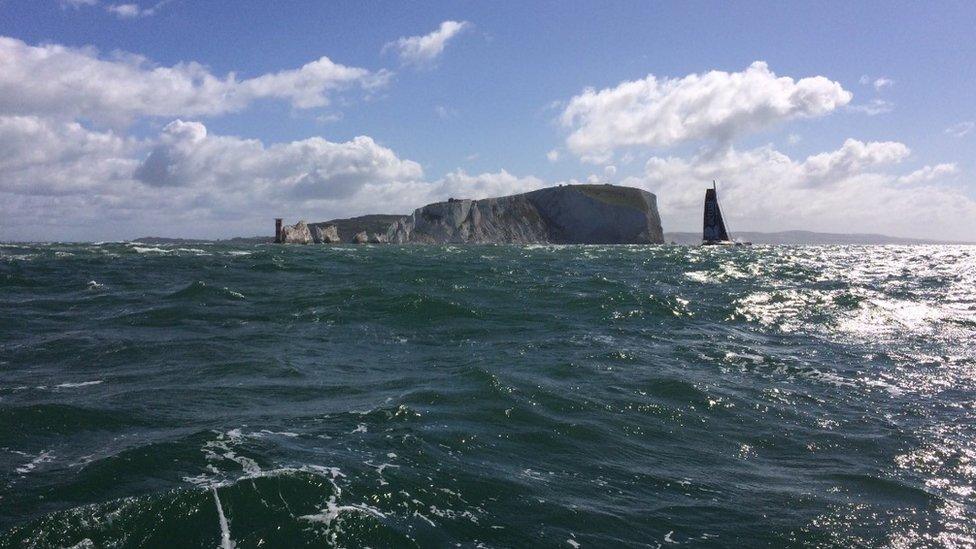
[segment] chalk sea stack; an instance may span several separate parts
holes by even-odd
[[[328,244],[341,242],[337,227],[334,225],[324,225],[314,224],[309,226],[314,243],[323,243]]]
[[[292,226],[285,226],[281,227],[281,235],[280,239],[282,243],[308,244],[314,242],[313,237],[305,221],[303,220]]]
[[[477,200],[453,199],[428,205],[418,209],[411,215],[393,223],[388,232],[390,242],[439,244],[450,243],[501,243],[520,244],[543,243],[572,244],[631,244],[664,243],[663,233],[654,194],[635,188],[607,185],[564,185],[510,196]]]

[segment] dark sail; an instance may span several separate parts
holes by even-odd
[[[717,242],[730,240],[719,206],[717,199],[717,193],[713,182],[713,188],[706,190],[704,209],[704,217],[703,242]]]

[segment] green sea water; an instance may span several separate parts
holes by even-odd
[[[975,546],[976,523],[976,247],[757,247],[728,249],[654,246],[304,246],[98,244],[3,244],[0,248],[0,547],[730,547]]]

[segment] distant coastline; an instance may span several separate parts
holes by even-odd
[[[773,232],[741,231],[734,232],[735,237],[750,241],[759,245],[976,245],[976,242],[897,237],[871,233],[829,233],[801,230],[790,230]],[[216,242],[232,244],[246,244],[269,243],[273,241],[273,235],[267,236],[236,237],[225,239],[191,239],[151,236],[142,237],[132,240],[149,244],[186,244]],[[701,234],[694,232],[664,232],[665,242],[686,245],[698,245],[701,241]],[[322,224],[340,224],[351,227],[359,227],[361,219],[365,222],[370,221],[376,216],[364,216],[323,222]],[[383,217],[401,217],[391,215]]]
[[[831,233],[800,230],[789,230],[772,232],[744,231],[737,231],[733,233],[734,238],[760,245],[976,245],[976,242],[938,240],[917,238],[897,237],[872,233]],[[664,237],[666,242],[670,243],[696,245],[701,243],[701,232],[665,232]]]

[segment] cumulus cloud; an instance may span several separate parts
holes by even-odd
[[[533,176],[519,177],[504,170],[473,175],[469,175],[463,170],[457,170],[434,182],[426,195],[427,199],[440,200],[451,197],[457,198],[478,199],[508,195],[535,190],[546,186],[546,181]],[[424,204],[418,202],[418,207]]]
[[[546,153],[546,157],[549,162],[554,163],[559,161],[561,155],[559,149],[552,149]]]
[[[0,116],[0,214],[5,220],[2,239],[132,238],[151,232],[170,235],[209,237],[260,233],[276,214],[318,220],[368,213],[407,213],[426,203],[449,198],[480,198],[537,189],[546,183],[535,177],[518,177],[507,172],[469,174],[460,169],[436,180],[426,180],[421,166],[364,136],[339,143],[318,137],[268,145],[257,140],[212,134],[201,122],[174,120],[155,137],[139,141],[110,131],[93,131],[79,124],[29,116]]]
[[[169,67],[155,66],[142,56],[119,53],[104,57],[92,48],[73,48],[52,44],[33,46],[14,38],[0,37],[0,113],[47,116],[82,117],[114,125],[123,124],[139,117],[206,116],[239,111],[257,99],[274,98],[289,101],[294,107],[302,109],[329,105],[333,93],[352,87],[371,90],[386,84],[390,75],[387,71],[374,72],[361,68],[344,66],[324,57],[298,68],[241,80],[233,72],[220,78],[198,63],[182,63]]]
[[[704,74],[693,74],[680,78],[659,78],[651,74],[640,80],[622,82],[617,86],[600,90],[589,88],[570,100],[560,115],[561,124],[572,131],[566,141],[569,150],[587,160],[601,163],[609,160],[615,149],[630,146],[665,148],[690,140],[705,140],[725,144],[740,135],[756,131],[787,120],[823,116],[850,102],[852,95],[838,83],[819,75],[796,80],[775,75],[764,62],[757,61],[741,72],[712,71]]]
[[[847,139],[840,149],[833,151],[810,156],[801,165],[801,178],[797,181],[807,185],[814,186],[835,183],[872,167],[900,162],[909,156],[911,150],[905,145],[898,142],[872,142],[866,143],[853,139]]]
[[[349,198],[370,183],[417,180],[423,177],[422,167],[414,161],[400,159],[393,151],[378,144],[369,137],[361,136],[342,143],[334,143],[318,137],[265,147],[260,141],[233,137],[209,135],[203,123],[178,120],[166,125],[157,144],[134,173],[135,178],[150,186],[163,187],[185,186],[214,191],[244,191],[259,196],[291,197],[301,200]]]
[[[907,175],[898,178],[898,183],[909,184],[932,181],[956,174],[958,170],[956,163],[941,163],[936,165],[927,165]]]
[[[733,230],[782,230],[799,228],[831,232],[881,232],[898,235],[940,238],[976,238],[976,202],[957,187],[931,183],[937,177],[903,176],[890,172],[911,153],[905,144],[893,142],[865,142],[849,139],[839,149],[796,160],[769,146],[743,151],[730,148],[717,154],[699,155],[690,158],[654,157],[648,161],[642,174],[625,179],[621,184],[641,187],[656,193],[666,230],[699,230],[690,220],[699,220],[705,185],[717,179],[725,213]],[[910,187],[898,184],[901,178],[914,178],[919,185]],[[926,173],[945,172],[946,168],[934,168]]]
[[[955,137],[960,138],[964,137],[973,131],[976,126],[976,122],[970,121],[964,121],[951,126],[944,131],[946,133]]]
[[[386,44],[383,48],[383,52],[392,50],[396,52],[402,63],[410,65],[428,65],[434,62],[443,52],[448,42],[471,25],[467,22],[447,20],[441,23],[438,29],[426,35],[418,36],[402,37],[392,42]]]
[[[41,196],[62,195],[101,190],[129,177],[138,162],[130,156],[138,150],[140,143],[133,139],[120,136],[111,131],[101,132],[88,130],[76,122],[62,122],[31,116],[0,116],[0,187],[0,191]]]

